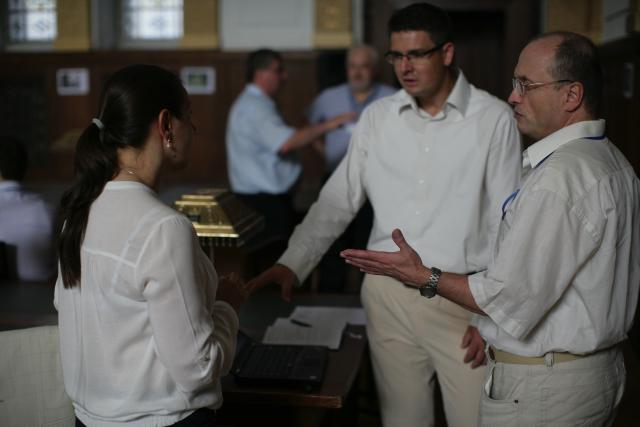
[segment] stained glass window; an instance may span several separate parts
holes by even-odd
[[[163,40],[178,39],[182,37],[183,33],[183,0],[122,0],[122,20],[123,24],[124,38],[130,40]]]
[[[56,0],[9,0],[8,5],[8,16],[9,38],[10,42],[16,43],[27,42],[49,42],[55,40],[57,33],[56,10]]]

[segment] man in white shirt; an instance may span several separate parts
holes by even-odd
[[[515,70],[510,102],[513,106],[519,130],[537,141],[524,152],[522,185],[505,200],[498,238],[492,260],[487,270],[469,277],[423,266],[420,255],[409,247],[399,230],[392,232],[400,252],[378,253],[348,250],[343,253],[348,262],[372,274],[389,275],[430,295],[437,294],[483,316],[478,321],[479,330],[490,346],[481,411],[482,425],[558,425],[611,425],[624,390],[625,370],[619,343],[625,339],[632,323],[637,303],[640,281],[640,183],[628,161],[606,137],[604,120],[596,120],[602,89],[602,76],[595,46],[588,38],[572,33],[558,32],[540,36],[528,44],[522,52]],[[431,266],[438,262],[424,257]],[[424,324],[425,330],[437,326]]]
[[[232,189],[238,197],[265,217],[267,226],[260,237],[262,240],[287,239],[295,224],[293,214],[290,192],[300,175],[302,167],[295,152],[330,131],[349,121],[354,117],[354,113],[346,113],[309,126],[297,129],[286,124],[274,100],[284,86],[287,76],[282,57],[278,52],[268,49],[261,49],[251,53],[247,60],[247,85],[235,101],[229,113],[226,135],[226,143],[229,178]]]
[[[15,139],[3,137],[0,141],[0,242],[4,242],[6,262],[9,278],[25,281],[44,281],[48,279],[52,279],[55,272],[54,225],[54,211],[39,195],[27,192],[21,184],[27,169],[27,152],[24,146]]]
[[[322,190],[318,200],[290,239],[289,247],[276,265],[250,283],[252,290],[275,281],[282,286],[284,297],[288,298],[294,283],[305,279],[334,239],[342,233],[367,198],[371,203],[376,214],[368,248],[378,250],[392,250],[391,230],[401,224],[417,244],[419,253],[427,259],[435,259],[451,270],[464,274],[485,269],[489,260],[490,250],[500,219],[499,204],[518,184],[521,153],[518,133],[508,105],[469,84],[462,72],[452,67],[454,52],[449,18],[443,10],[424,3],[418,3],[397,11],[389,22],[390,50],[386,55],[404,89],[396,94],[377,101],[365,109],[354,131],[347,155]],[[481,393],[482,372],[464,365],[471,360],[473,368],[483,363],[485,347],[475,328],[469,326],[470,314],[447,300],[422,298],[416,290],[392,279],[366,275],[361,294],[368,321],[367,329],[383,422],[387,426],[417,426],[434,425],[433,393],[436,374],[442,391],[448,426],[471,426],[476,424]],[[440,326],[427,330],[424,326],[434,323]]]

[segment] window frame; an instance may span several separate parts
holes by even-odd
[[[2,6],[0,8],[0,19],[3,24],[3,31],[0,32],[0,48],[5,51],[10,52],[46,52],[54,50],[54,45],[58,36],[58,32],[57,28],[58,24],[58,0],[56,0],[55,8],[56,22],[56,35],[53,39],[45,41],[23,41],[15,42],[11,40],[9,24],[9,1],[2,2]]]

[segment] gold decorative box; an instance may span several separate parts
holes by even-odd
[[[240,247],[264,228],[264,218],[238,200],[228,189],[202,189],[190,194],[185,194],[178,200],[174,202],[175,209],[184,214],[192,221],[193,225],[203,247]]]

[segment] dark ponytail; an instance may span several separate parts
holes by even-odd
[[[61,198],[61,210],[65,222],[58,244],[58,252],[62,279],[66,289],[80,284],[81,264],[80,249],[83,241],[92,203],[99,196],[107,182],[115,177],[119,171],[117,149],[126,147],[141,148],[146,141],[151,125],[163,109],[167,109],[180,120],[183,116],[184,110],[187,103],[187,96],[178,78],[173,74],[159,67],[147,65],[133,65],[120,70],[109,79],[103,91],[100,114],[84,131],[77,142],[74,165],[76,178],[76,182]]]

